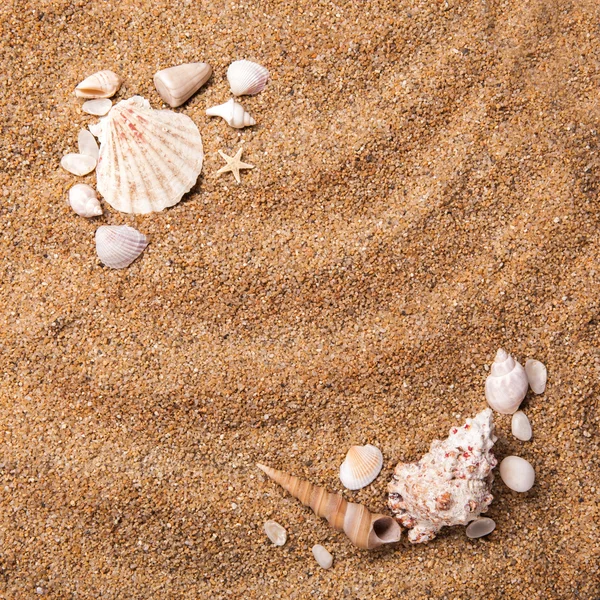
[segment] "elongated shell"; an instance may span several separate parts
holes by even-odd
[[[373,445],[367,445],[363,446],[352,446],[349,450],[343,463],[340,468],[340,479],[342,483],[347,489],[354,490],[360,489],[370,484],[379,474],[383,465],[383,457],[381,451]]]
[[[242,105],[231,99],[229,101],[223,104],[212,107],[206,110],[206,115],[211,116],[218,116],[222,118],[233,128],[241,128],[255,125],[256,121],[245,110]]]
[[[88,218],[102,215],[102,209],[95,190],[90,186],[86,184],[76,184],[69,189],[68,198],[69,196],[69,203],[76,214]]]
[[[122,83],[122,79],[115,73],[109,70],[102,70],[88,77],[76,86],[75,95],[82,98],[110,98],[118,91]]]
[[[262,91],[265,87],[269,77],[269,73],[266,68],[256,63],[246,60],[239,60],[232,63],[229,67],[227,73],[227,78],[229,82],[232,93],[236,96],[249,95],[254,95]]]
[[[487,401],[490,407],[501,414],[512,414],[516,412],[527,393],[528,387],[528,381],[526,373],[522,365],[502,349],[499,349],[491,368],[491,372],[485,382],[485,393]]]
[[[146,236],[135,229],[125,225],[120,226],[102,226],[97,229],[95,237],[97,254],[100,259],[106,266],[117,269],[124,268],[128,266],[141,254],[148,244],[149,240]]]
[[[115,105],[106,117],[100,119],[100,128],[93,127],[93,133],[99,135],[100,151],[97,170],[97,189],[109,204],[119,211],[138,214],[156,212],[177,204],[196,182],[202,168],[204,154],[201,137],[197,127],[188,116],[168,110],[153,110],[145,99],[137,95]]]
[[[339,531],[344,531],[352,543],[361,549],[372,549],[387,543],[397,542],[400,538],[401,532],[399,525],[392,517],[380,514],[372,514],[362,505],[347,502],[340,494],[334,494],[307,481],[261,464],[257,464],[267,475],[305,505],[310,507],[317,515],[326,519],[332,527]]]
[[[154,82],[157,90],[162,99],[172,107],[178,107],[184,103],[207,82],[212,73],[212,69],[208,64],[200,62],[184,64],[168,68],[157,72],[154,76]]]
[[[537,360],[533,359],[528,359],[525,364],[525,369],[530,387],[535,394],[541,394],[545,392],[547,377],[547,370],[544,364]]]

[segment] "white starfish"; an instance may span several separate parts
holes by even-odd
[[[223,167],[217,171],[217,175],[221,175],[223,173],[231,171],[233,174],[238,184],[241,183],[240,174],[240,169],[250,169],[255,167],[252,165],[245,163],[240,160],[244,148],[240,148],[234,157],[230,157],[220,150],[218,151],[222,158],[226,160],[227,164]]]

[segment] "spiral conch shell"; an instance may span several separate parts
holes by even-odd
[[[339,494],[332,493],[307,481],[261,464],[257,464],[267,475],[305,505],[310,507],[317,515],[326,519],[332,527],[339,531],[344,531],[352,543],[361,549],[372,549],[385,544],[399,541],[401,533],[399,525],[392,517],[380,514],[372,514],[362,505],[348,502]]]
[[[230,99],[229,101],[223,104],[212,107],[206,110],[206,116],[218,116],[224,119],[229,126],[239,129],[248,126],[252,126],[256,124],[256,122],[249,113],[247,113],[241,104],[237,103],[234,99]]]
[[[490,407],[501,414],[512,414],[516,412],[527,393],[529,384],[526,372],[520,363],[502,349],[499,349],[491,367],[491,372],[485,382],[485,396]]]

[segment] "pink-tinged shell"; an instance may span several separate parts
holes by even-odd
[[[262,91],[266,86],[269,76],[268,70],[264,67],[251,61],[245,60],[239,60],[232,63],[229,67],[227,73],[227,78],[229,82],[232,93],[236,96],[249,95],[254,95]]]
[[[95,234],[96,248],[98,256],[104,265],[112,268],[119,269],[127,267],[141,254],[148,244],[149,240],[146,236],[135,229],[125,225],[120,226],[103,226],[99,227]]]
[[[526,373],[522,365],[502,349],[499,349],[492,365],[490,374],[486,380],[485,387],[485,396],[490,407],[501,414],[512,414],[516,412],[527,393],[529,384]]]
[[[79,183],[81,184],[76,184],[70,188],[68,193],[69,203],[74,212],[83,217],[90,218],[102,215],[103,212],[95,190],[89,185]]]
[[[383,465],[383,457],[381,451],[376,447],[372,445],[366,445],[364,446],[352,446],[349,450],[343,463],[340,468],[340,479],[342,483],[347,489],[356,490],[360,489],[370,484],[379,474]]]
[[[115,73],[109,70],[102,70],[88,77],[76,86],[75,91],[75,95],[79,97],[88,99],[101,98],[110,98],[118,91],[122,83],[122,79]]]

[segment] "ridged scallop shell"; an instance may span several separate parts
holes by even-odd
[[[102,70],[88,77],[76,86],[75,93],[77,97],[93,99],[94,98],[110,98],[118,91],[122,83],[122,79],[115,73],[109,70]]]
[[[499,349],[491,368],[491,372],[485,382],[485,396],[490,407],[501,414],[512,414],[516,412],[527,393],[529,384],[526,373],[522,365],[502,349]]]
[[[204,154],[201,137],[197,127],[188,116],[168,110],[153,110],[147,100],[138,95],[115,105],[106,117],[100,119],[100,128],[94,127],[91,131],[99,136],[100,150],[97,169],[97,188],[107,202],[116,209],[123,212],[141,214],[160,211],[178,203],[196,182],[202,168]]]
[[[119,269],[127,267],[141,254],[148,244],[149,240],[146,236],[135,229],[125,225],[120,226],[103,226],[99,227],[95,234],[96,248],[98,256],[104,265],[112,268]]]
[[[340,479],[342,483],[347,489],[354,490],[360,489],[370,484],[379,474],[383,465],[383,457],[381,451],[373,445],[367,445],[363,446],[352,446],[349,450],[343,463],[340,468]]]
[[[206,115],[211,116],[218,116],[222,118],[233,128],[241,128],[255,125],[256,121],[252,118],[250,114],[246,112],[242,105],[231,99],[229,101],[223,104],[212,107],[206,110]]]
[[[178,107],[184,103],[207,82],[212,73],[212,69],[208,64],[200,62],[183,64],[158,71],[154,76],[154,84],[161,98],[172,107]]]
[[[102,215],[102,209],[95,190],[90,186],[86,184],[76,184],[70,188],[68,193],[69,203],[74,212],[83,217],[89,218]]]
[[[229,67],[227,73],[227,78],[229,82],[232,93],[236,96],[249,95],[254,95],[262,91],[265,87],[269,77],[269,73],[266,68],[256,63],[246,60],[239,60],[232,63]]]

